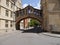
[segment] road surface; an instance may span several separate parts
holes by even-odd
[[[41,33],[40,34],[34,33],[22,33],[19,31],[6,35],[2,36],[0,36],[0,45],[60,45],[60,38],[57,38],[44,35]]]

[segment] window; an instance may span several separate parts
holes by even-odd
[[[14,9],[14,5],[15,4],[11,3],[11,8]]]
[[[11,20],[10,25],[11,28],[13,26],[13,22]]]
[[[22,9],[19,13],[22,15],[23,15],[23,11]]]
[[[31,13],[31,9],[29,7],[27,10],[28,13]]]
[[[6,16],[8,16],[9,15],[9,11],[7,9],[6,11]]]
[[[28,10],[28,13],[31,13],[31,10]]]
[[[11,14],[10,17],[14,17],[12,16],[13,14],[13,12],[11,10]]]
[[[57,7],[55,3],[49,3],[47,9],[49,10],[47,11],[52,11]]]
[[[11,4],[11,9],[13,6],[11,2]]]
[[[36,12],[33,13],[36,14]]]
[[[9,6],[9,0],[6,0],[6,5]]]
[[[5,23],[5,27],[8,27],[8,21],[6,19]]]
[[[32,9],[28,8],[27,12],[28,10],[28,13],[33,13]]]
[[[18,6],[17,8],[16,6],[16,10],[19,10]]]
[[[14,12],[11,11],[11,13],[10,17],[13,17],[15,15]]]

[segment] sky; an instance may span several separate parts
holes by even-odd
[[[40,0],[22,0],[22,7],[24,8],[29,5],[30,5],[37,9],[40,9]]]

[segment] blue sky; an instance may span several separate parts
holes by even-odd
[[[28,5],[30,5],[34,7],[35,8],[40,9],[40,0],[22,0],[22,4],[23,6],[22,7],[24,8]]]

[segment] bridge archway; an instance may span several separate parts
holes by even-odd
[[[20,30],[20,21],[27,18],[30,18],[38,20],[41,24],[41,25],[43,29],[43,19],[42,10],[40,10],[36,9],[29,5],[23,9],[16,11],[16,29],[19,30]]]
[[[20,24],[21,20],[23,20],[29,18],[37,20],[40,24],[42,27],[42,21],[37,18],[33,17],[25,16],[27,17],[22,17],[24,18],[20,19],[19,20],[16,24],[16,29],[19,30],[20,30]]]

